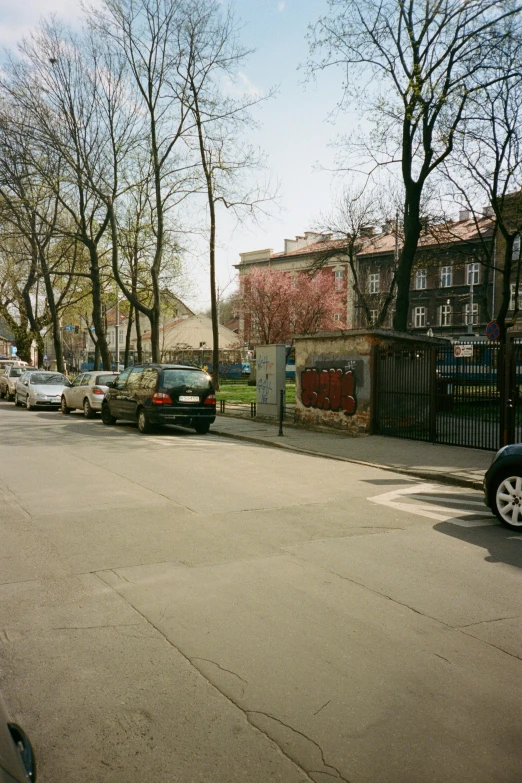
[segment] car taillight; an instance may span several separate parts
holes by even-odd
[[[103,390],[98,387],[93,387],[92,389],[92,393],[96,395],[102,395],[102,397],[105,393]]]
[[[172,404],[172,400],[169,394],[162,392],[155,392],[152,397],[152,403],[160,405],[163,404]]]
[[[216,405],[216,398],[215,394],[211,394],[209,395],[208,395],[204,402],[205,405]]]

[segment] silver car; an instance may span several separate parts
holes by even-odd
[[[29,368],[20,364],[13,364],[13,365],[6,367],[4,372],[0,374],[0,399],[3,398],[10,400],[14,399],[16,380],[31,367]]]
[[[118,373],[98,371],[100,370],[82,373],[76,377],[70,387],[64,389],[61,398],[61,410],[63,414],[69,414],[71,410],[82,409],[85,417],[90,419],[94,417],[96,413],[101,411],[101,405],[108,388],[107,383],[112,383],[118,377]]]
[[[21,377],[17,379],[15,389],[15,405],[25,405],[28,411],[39,406],[46,407],[59,406],[63,390],[70,386],[70,382],[63,374],[51,371],[32,370],[23,373]]]

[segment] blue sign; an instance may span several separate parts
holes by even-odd
[[[11,346],[11,355],[16,355],[17,353],[17,347],[15,346]]]
[[[490,321],[486,327],[486,336],[492,341],[498,340],[500,336],[500,329],[499,324],[495,321]]]
[[[65,328],[64,326],[64,331],[70,331],[68,332],[74,331],[74,326],[66,326]]]

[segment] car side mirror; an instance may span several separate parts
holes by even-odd
[[[25,380],[23,381],[23,385],[28,386],[28,382],[29,381]]]
[[[115,386],[115,382],[107,382],[106,385],[109,388],[114,388]]]

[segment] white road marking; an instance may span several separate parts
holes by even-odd
[[[455,500],[437,495],[433,495],[434,492],[441,492],[442,486],[426,483],[397,489],[383,494],[367,498],[371,502],[389,507],[398,510],[423,516],[437,521],[446,522],[464,527],[480,527],[498,524],[489,510],[479,511],[475,509],[458,509],[459,518],[455,517],[457,509],[441,506],[437,504],[430,505],[430,498],[425,497],[422,493],[430,493],[434,497],[431,499],[458,505],[462,504],[483,506],[480,502],[458,500],[458,490],[443,489],[445,494],[452,494],[456,496]],[[487,520],[467,519],[460,519],[468,515],[473,517],[480,516],[487,517]],[[401,499],[410,499],[423,501],[422,504],[401,502]]]

